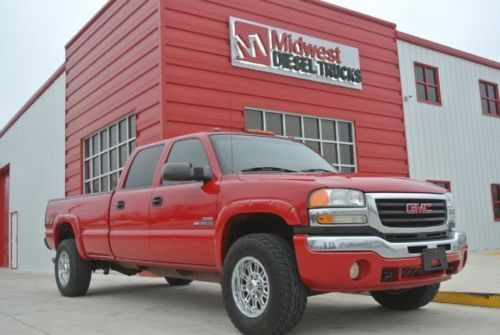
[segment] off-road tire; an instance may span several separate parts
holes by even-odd
[[[269,234],[251,234],[238,239],[231,247],[224,261],[222,277],[222,288],[223,298],[227,313],[235,327],[243,334],[270,334],[275,335],[287,333],[293,329],[300,321],[307,303],[307,290],[299,278],[293,250],[290,244],[280,237]],[[259,316],[255,317],[246,316],[238,307],[233,297],[232,286],[232,277],[235,266],[245,257],[252,257],[258,260],[263,266],[269,278],[269,299],[265,308]]]
[[[397,310],[412,310],[420,308],[431,302],[434,298],[439,290],[440,284],[438,283],[425,286],[401,290],[387,291],[375,291],[369,292],[372,296],[379,304],[385,308]]]
[[[76,243],[74,239],[66,239],[61,242],[57,250],[55,261],[55,276],[57,285],[61,295],[69,297],[83,296],[87,291],[91,282],[92,269],[90,263],[82,259],[79,254],[77,248]],[[62,253],[66,253],[69,259],[69,281],[65,284],[61,283],[58,273],[59,261]]]
[[[165,277],[165,279],[168,283],[169,285],[174,286],[183,286],[188,285],[193,282],[192,281],[192,280],[177,278],[169,277]]]

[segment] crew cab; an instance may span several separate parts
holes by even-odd
[[[92,272],[113,270],[129,275],[147,271],[165,278],[170,285],[188,285],[193,279],[220,283],[227,312],[234,325],[244,334],[283,334],[294,328],[300,320],[309,295],[328,292],[369,292],[382,307],[404,310],[419,308],[432,301],[439,288],[439,284],[460,271],[466,263],[467,247],[465,234],[455,231],[455,211],[451,195],[441,188],[429,183],[402,178],[368,177],[340,173],[322,157],[303,144],[292,139],[258,134],[214,131],[187,135],[136,148],[124,168],[116,189],[111,192],[71,197],[49,201],[45,216],[46,245],[55,251],[55,280],[62,296],[81,296],[88,291]]]

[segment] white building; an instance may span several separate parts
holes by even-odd
[[[0,133],[0,194],[2,190],[1,184],[8,180],[7,198],[0,210],[2,228],[5,232],[1,242],[3,259],[2,266],[26,270],[47,271],[52,269],[51,259],[54,255],[45,246],[43,241],[45,233],[44,226],[45,209],[49,199],[64,197],[65,141],[65,79],[64,68],[62,65],[54,74],[21,109],[12,120]]]
[[[500,63],[494,62],[406,34],[398,33],[398,49],[401,78],[410,178],[436,181],[442,184],[448,184],[454,196],[457,220],[457,229],[466,231],[471,249],[500,248],[500,203],[495,201],[500,200],[500,119],[498,85],[500,81]],[[426,75],[422,76],[421,69],[426,69]],[[424,91],[423,87],[427,87],[427,96]],[[420,93],[417,92],[417,84],[420,88]]]

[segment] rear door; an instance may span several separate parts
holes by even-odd
[[[150,210],[150,241],[153,259],[155,261],[167,263],[179,263],[206,266],[215,266],[214,237],[214,225],[216,218],[216,202],[219,188],[215,178],[208,182],[196,181],[175,182],[169,181],[163,181],[161,185],[153,189],[152,195],[154,204]],[[167,158],[165,162],[189,162],[195,167],[211,168],[204,144],[197,138],[180,139],[173,143]]]
[[[152,260],[151,252],[149,244],[149,211],[151,199],[152,184],[164,146],[164,144],[160,144],[144,148],[137,152],[134,156],[125,178],[123,178],[111,202],[110,213],[110,243],[113,254],[118,258],[125,259],[147,261]]]

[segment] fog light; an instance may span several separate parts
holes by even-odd
[[[359,277],[360,273],[360,267],[358,263],[359,262],[354,262],[351,267],[350,270],[349,274],[351,279],[355,279]]]

